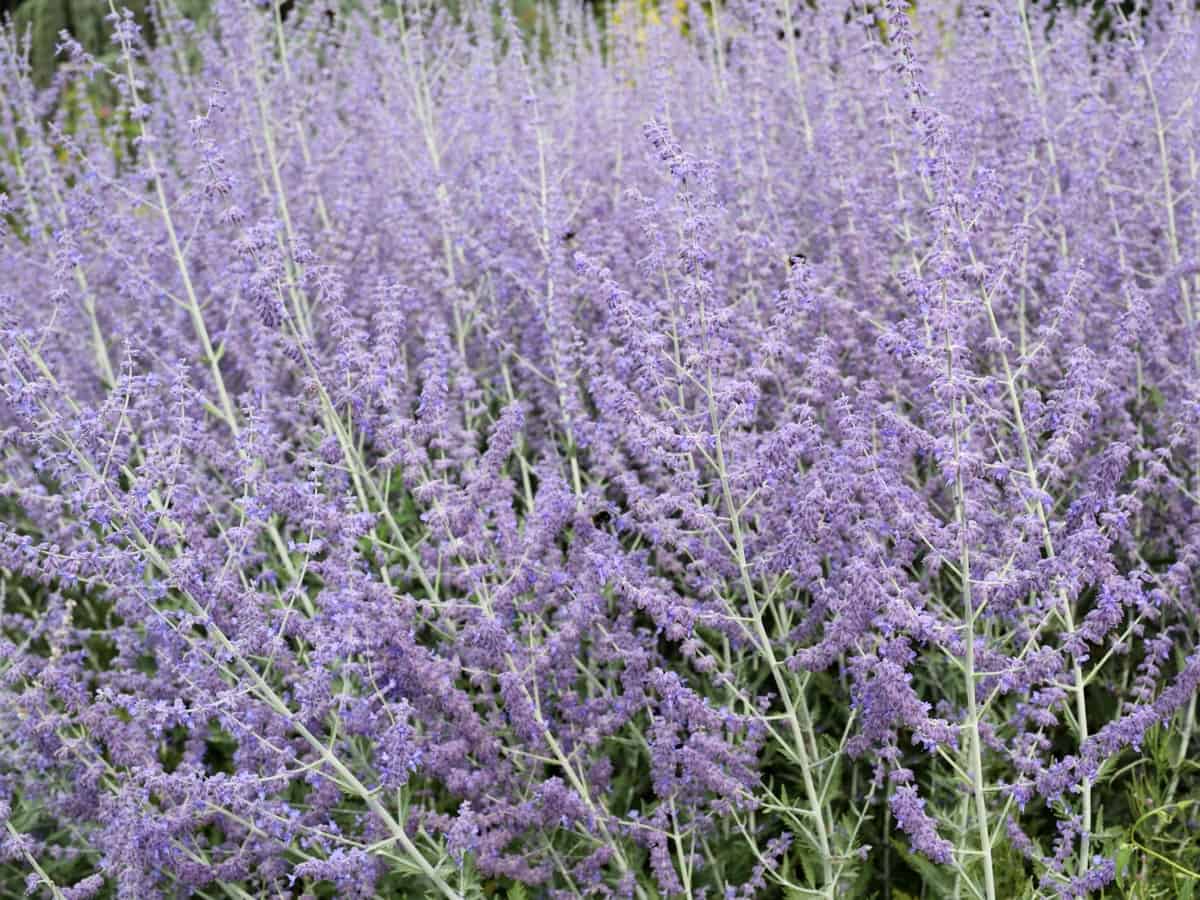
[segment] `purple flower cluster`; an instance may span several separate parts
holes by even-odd
[[[945,897],[1088,896],[1124,877],[1115,858],[1149,808],[1129,800],[1134,769],[1160,767],[1164,809],[1195,791],[1200,553],[1200,15],[1162,2],[1130,20],[1114,2],[1103,41],[1085,17],[984,3],[683,2],[658,16],[622,1],[602,23],[576,4],[545,10],[532,37],[490,4],[359,3],[335,17],[219,0],[208,28],[157,5],[153,43],[114,6],[111,51],[94,57],[67,34],[53,85],[35,89],[21,36],[0,29],[0,674],[0,876],[59,897],[260,896],[543,896],[832,897],[891,878],[945,879]]]

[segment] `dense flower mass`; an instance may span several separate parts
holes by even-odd
[[[153,39],[114,6],[111,50],[94,56],[65,33],[54,83],[35,87],[20,34],[0,33],[0,895],[62,897],[961,897],[1170,896],[1197,873],[1200,502],[1200,16],[1188,4],[1110,5],[1097,20],[1015,3],[840,4],[758,0],[591,9],[564,3],[524,29],[504,8],[356,2],[339,12],[222,0],[204,23],[156,6]]]

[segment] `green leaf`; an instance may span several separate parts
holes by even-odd
[[[804,880],[810,883],[817,883],[817,869],[810,853],[804,852],[799,855],[799,860],[804,873]]]
[[[919,874],[932,893],[936,897],[949,897],[954,895],[954,886],[952,874],[948,869],[933,862],[921,855],[914,853],[900,840],[892,839],[892,845],[910,867]]]
[[[844,887],[839,895],[840,900],[855,900],[868,896],[868,891],[872,884],[872,877],[875,873],[871,867],[863,865],[859,867],[854,881],[848,887]],[[904,900],[904,894],[892,891],[893,900]]]
[[[1122,844],[1117,851],[1115,859],[1117,877],[1119,882],[1125,880],[1131,872],[1130,865],[1133,855],[1133,847],[1128,844]]]

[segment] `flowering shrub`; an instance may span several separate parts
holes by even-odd
[[[5,33],[0,61],[0,625],[0,799],[4,896],[99,897],[963,897],[1179,896],[1196,873],[1197,566],[1200,562],[1199,19],[1182,4],[1158,3],[1096,43],[1086,20],[1060,13],[1052,26],[1023,2],[874,7],[682,4],[679,21],[597,23],[573,5],[548,14],[529,43],[505,14],[387,6],[309,17],[227,0],[202,31],[160,5],[152,48],[128,15],[112,10],[113,56],[94,60],[67,34],[53,87],[33,89],[18,34]]]

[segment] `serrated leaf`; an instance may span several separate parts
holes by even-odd
[[[822,891],[815,889],[808,889],[786,888],[784,892],[785,900],[813,900],[822,896]]]
[[[808,853],[803,853],[798,857],[803,870],[805,882],[816,883],[816,870]]]
[[[953,896],[953,880],[949,871],[919,854],[913,852],[901,841],[893,838],[892,845],[910,867],[919,874],[936,897]]]
[[[838,895],[841,900],[855,900],[869,896],[868,891],[872,883],[874,872],[869,866],[861,866],[858,871],[855,880]],[[897,894],[893,892],[893,898],[900,898]]]

